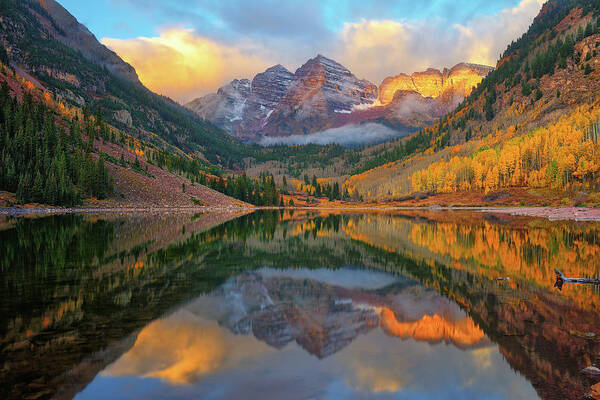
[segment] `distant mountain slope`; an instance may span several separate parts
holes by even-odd
[[[248,79],[235,80],[218,90],[217,94],[210,94],[190,102],[186,106],[236,137],[249,141],[256,141],[264,137],[283,137],[295,135],[304,135],[329,129],[369,122],[383,124],[397,131],[399,136],[431,124],[454,109],[493,68],[484,66],[463,63],[442,71],[431,69],[409,75],[403,74],[385,79],[379,88],[367,81],[356,78],[347,68],[328,58],[319,55],[304,64],[293,74],[280,65],[272,67],[255,77],[251,83]]]
[[[377,87],[369,82],[355,77],[349,70],[338,63],[319,54],[303,65],[293,74],[279,64],[255,76],[250,85],[249,79],[235,80],[223,87],[215,94],[210,94],[185,105],[201,116],[205,117],[235,136],[249,140],[257,140],[261,135],[276,136],[285,136],[310,133],[331,127],[336,114],[350,113],[354,107],[373,104],[377,97]]]
[[[402,198],[416,191],[441,192],[468,190],[492,191],[510,187],[534,187],[576,191],[592,189],[596,180],[594,168],[598,163],[592,150],[597,146],[596,110],[600,96],[600,32],[599,28],[600,2],[589,0],[559,0],[546,3],[526,33],[507,48],[496,67],[455,111],[435,124],[410,138],[390,145],[370,154],[364,168],[357,171],[345,186],[378,199]]]
[[[379,88],[379,94],[378,101],[372,106],[364,110],[356,110],[351,113],[339,117],[336,122],[337,126],[353,123],[362,123],[372,121],[379,122],[398,130],[407,130],[411,133],[434,123],[441,118],[453,111],[494,68],[475,64],[460,63],[450,69],[446,68],[442,71],[431,68],[423,72],[416,72],[411,75],[402,74],[384,79]]]
[[[154,94],[141,84],[134,69],[122,60],[113,52],[98,42],[92,34],[61,6],[55,0],[2,0],[0,10],[0,42],[6,50],[12,65],[33,77],[36,81],[59,97],[79,106],[84,106],[94,111],[98,108],[117,126],[151,140],[155,133],[188,152],[195,152],[198,156],[215,163],[229,167],[247,155],[248,149],[213,125],[204,121],[168,98]]]
[[[270,115],[277,107],[293,81],[295,75],[280,65],[276,65],[255,76],[251,83],[248,79],[234,80],[229,84],[219,89],[217,93],[207,95],[185,105],[203,118],[209,120],[233,135],[243,139],[250,139],[265,126]]]
[[[236,132],[243,121],[243,117],[246,113],[246,105],[251,95],[251,82],[247,79],[235,80],[226,85],[218,89],[217,93],[213,93],[194,100],[185,106],[194,111],[202,118],[209,120],[229,133]]]

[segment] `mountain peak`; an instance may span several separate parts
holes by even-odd
[[[291,73],[289,70],[282,65],[281,64],[277,64],[273,66],[268,68],[263,72],[276,72]]]
[[[316,62],[325,66],[329,66],[340,67],[344,69],[346,69],[346,68],[336,61],[321,54],[319,54],[314,58],[308,61],[311,62]]]

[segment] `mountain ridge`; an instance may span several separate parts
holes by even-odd
[[[48,19],[43,15],[39,15],[41,21],[45,28],[52,32],[53,36],[57,38],[66,45],[77,49],[89,60],[106,68],[111,72],[134,83],[141,84],[138,76],[134,68],[128,63],[124,61],[113,51],[101,44],[93,34],[61,5],[56,0],[35,0],[40,6],[52,19]]]
[[[250,86],[248,79],[236,79],[219,89],[217,93],[209,94],[190,102],[185,106],[235,136],[246,141],[258,141],[262,137],[281,137],[319,132],[327,129],[368,122],[382,123],[395,129],[400,133],[427,126],[454,109],[493,68],[475,64],[460,63],[451,68],[445,68],[441,71],[433,68],[410,75],[404,74],[386,78],[379,87],[364,79],[358,79],[346,67],[331,59],[319,54],[305,63],[293,74],[279,64],[254,77]],[[256,82],[260,78],[263,90],[274,85],[277,95],[267,103],[256,102]],[[407,92],[396,97],[396,92]]]

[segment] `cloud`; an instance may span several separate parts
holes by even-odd
[[[125,40],[105,38],[101,41],[116,52],[136,69],[142,82],[153,91],[172,97],[177,100],[185,102],[206,93],[215,91],[225,82],[237,77],[251,77],[274,63],[263,60],[256,52],[252,44],[244,43],[234,47],[220,44],[207,38],[197,36],[189,29],[172,28],[161,33],[159,37],[147,38],[143,37]]]
[[[294,145],[317,144],[322,145],[336,143],[348,147],[353,147],[366,144],[378,143],[407,135],[411,132],[403,132],[397,131],[380,124],[374,123],[367,123],[360,125],[349,125],[337,128],[328,129],[323,131],[305,135],[294,135],[286,137],[265,137],[258,143],[263,146],[286,145]]]
[[[489,16],[475,16],[465,22],[448,25],[446,20],[439,17],[426,20],[403,22],[392,20],[364,20],[345,23],[341,33],[336,56],[339,61],[348,65],[357,76],[365,77],[379,84],[385,77],[404,72],[420,71],[430,67],[442,68],[452,66],[460,62],[470,62],[494,66],[500,55],[511,41],[516,39],[525,32],[545,0],[522,0],[517,6],[504,9],[497,14]]]
[[[363,394],[380,393],[382,398],[390,398],[389,394],[395,394],[394,398],[411,399],[437,399],[441,398],[456,399],[498,399],[535,398],[535,391],[529,382],[511,369],[496,345],[491,345],[473,350],[463,350],[456,347],[442,344],[433,345],[423,342],[408,340],[400,341],[395,338],[384,336],[380,331],[374,331],[367,337],[358,337],[346,350],[335,355],[336,361],[345,367],[346,385]]]
[[[102,41],[137,69],[140,78],[150,89],[184,102],[213,91],[235,78],[250,78],[272,65],[280,63],[293,70],[318,53],[331,57],[346,66],[356,75],[378,84],[386,77],[405,72],[421,71],[429,67],[450,67],[460,62],[469,62],[493,65],[509,43],[525,32],[545,0],[522,0],[517,4],[501,8],[507,1],[495,2],[493,13],[475,14],[472,4],[467,4],[459,16],[442,12],[450,3],[429,1],[423,15],[407,14],[413,19],[405,19],[398,14],[407,6],[403,3],[398,7],[379,0],[381,7],[366,6],[350,1],[342,3],[308,1],[304,2],[293,1],[275,4],[270,0],[251,2],[196,1],[189,5],[182,1],[149,5],[147,13],[166,15],[196,29],[171,28],[161,32],[158,37],[142,37],[123,40],[106,38]],[[142,0],[126,0],[133,6],[142,7]],[[355,20],[357,15],[363,15],[365,19]],[[388,12],[389,18],[383,16]]]

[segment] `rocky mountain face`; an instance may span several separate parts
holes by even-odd
[[[377,118],[375,119],[386,121],[389,126],[403,127],[422,128],[435,122],[440,118],[452,112],[493,69],[492,67],[465,63],[461,63],[449,69],[445,67],[443,71],[431,68],[421,72],[416,72],[410,75],[402,74],[384,79],[379,88],[378,104],[362,116],[360,112],[352,116],[357,122]]]
[[[430,124],[453,110],[493,68],[484,66],[462,63],[442,71],[431,69],[409,75],[403,74],[385,79],[379,88],[368,81],[356,78],[347,68],[329,58],[319,55],[304,64],[293,74],[280,65],[275,66],[256,76],[250,85],[248,80],[235,80],[223,87],[215,94],[210,94],[185,105],[202,117],[214,123],[236,137],[251,141],[258,140],[261,136],[277,137],[306,134],[347,125],[368,122],[384,122],[400,131],[410,131]]]
[[[372,105],[377,99],[378,87],[367,81],[356,78],[349,70],[338,63],[319,54],[299,68],[294,74],[279,64],[255,76],[250,86],[250,91],[240,89],[236,82],[249,82],[246,80],[234,81],[218,90],[217,94],[211,94],[187,103],[187,107],[235,136],[252,141],[262,135],[273,136],[287,136],[295,134],[305,134],[333,127],[336,116],[340,114],[350,114],[355,106]]]
[[[246,79],[238,80],[236,79],[227,85],[220,88],[217,93],[208,95],[195,100],[188,104],[188,108],[192,109],[201,117],[211,121],[229,132],[235,132],[242,121],[247,101],[251,94],[251,85],[250,81]]]
[[[251,131],[258,131],[264,127],[268,119],[287,92],[294,79],[294,75],[281,65],[277,65],[268,69],[264,72],[256,75],[253,80],[251,86],[252,95],[248,104],[244,118],[245,128]]]
[[[319,55],[303,65],[296,71],[294,80],[290,87],[278,106],[269,118],[262,132],[269,136],[286,136],[298,134],[305,134],[333,127],[332,120],[336,114],[349,114],[356,106],[371,105],[376,101],[378,91],[377,87],[368,81],[356,78],[349,70],[338,63],[321,55]]]
[[[276,65],[255,76],[251,83],[248,79],[235,80],[219,89],[216,94],[210,94],[194,100],[185,106],[203,118],[212,122],[228,132],[241,138],[251,138],[253,132],[257,132],[264,128],[271,113],[276,109],[280,101],[286,93],[295,76],[281,65]]]

